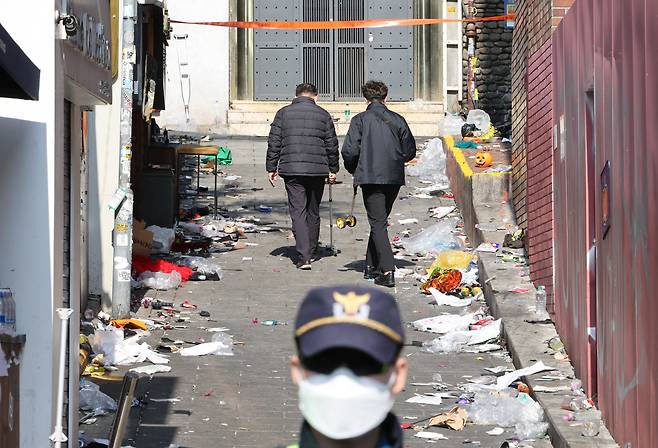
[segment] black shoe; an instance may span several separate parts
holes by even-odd
[[[298,269],[303,270],[312,270],[311,261],[307,260],[304,260],[300,259],[295,265]]]
[[[374,279],[382,273],[373,267],[368,265],[366,265],[364,269],[363,274],[364,279],[371,280],[369,279]]]
[[[394,273],[393,271],[385,274],[380,274],[375,278],[374,283],[377,285],[388,287],[390,288],[395,287],[395,278]]]

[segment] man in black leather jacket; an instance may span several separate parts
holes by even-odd
[[[352,120],[341,151],[345,167],[354,177],[354,183],[361,186],[371,231],[366,256],[365,278],[374,279],[376,284],[392,288],[395,284],[394,276],[395,264],[387,230],[388,217],[401,186],[405,184],[405,164],[416,156],[416,142],[405,119],[400,115],[388,109],[385,104],[389,88],[381,81],[368,81],[362,88],[362,92],[368,103],[367,110],[355,116]]]
[[[332,184],[335,180],[339,167],[338,142],[332,117],[328,112],[316,104],[318,92],[313,84],[304,83],[296,87],[296,97],[291,104],[280,109],[272,122],[268,142],[266,165],[269,180],[274,188],[278,175],[284,179],[299,259],[295,264],[299,269],[310,270],[312,262],[317,256],[320,222],[319,209],[327,176]]]

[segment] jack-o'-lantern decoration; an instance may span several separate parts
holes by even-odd
[[[452,269],[450,270],[445,270],[437,269],[432,274],[428,280],[422,285],[422,289],[427,292],[430,288],[434,288],[443,293],[447,293],[453,291],[458,288],[461,283],[462,275],[460,271]]]
[[[487,151],[478,151],[475,156],[475,165],[478,167],[482,168],[486,168],[491,166],[493,162],[493,158],[491,152]]]

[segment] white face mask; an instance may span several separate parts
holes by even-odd
[[[354,438],[363,435],[375,428],[383,422],[395,403],[390,388],[395,380],[395,374],[391,375],[388,385],[371,378],[357,376],[348,368],[342,367],[337,369],[330,375],[315,375],[299,381],[299,408],[307,422],[316,430],[330,439],[339,440]]]

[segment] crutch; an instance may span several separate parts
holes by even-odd
[[[329,210],[330,218],[329,216],[330,230],[330,243],[328,248],[331,252],[333,256],[337,256],[339,251],[335,248],[333,238],[333,229],[334,225],[333,214],[333,204],[332,187],[332,183],[329,183]]]

